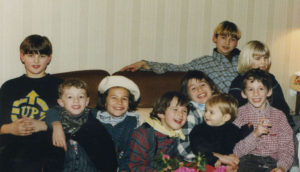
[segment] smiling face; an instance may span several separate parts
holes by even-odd
[[[88,104],[89,102],[89,97],[87,97],[87,94],[85,90],[80,88],[78,88],[71,86],[72,87],[68,87],[64,88],[62,96],[58,100],[58,104],[62,107],[64,107],[66,111],[68,111],[71,115],[76,116],[80,115]]]
[[[251,64],[252,69],[258,69],[266,71],[268,69],[269,63],[269,57],[268,57],[264,55],[253,54],[252,65]]]
[[[105,102],[106,111],[112,116],[117,117],[121,116],[127,112],[129,105],[129,91],[126,89],[122,87],[113,87],[109,89],[108,94],[106,98],[106,104]]]
[[[256,108],[261,109],[265,108],[268,95],[269,96],[271,96],[272,92],[272,89],[268,90],[267,89],[262,83],[262,82],[255,80],[247,80],[245,90],[241,93],[243,98],[248,99],[249,102]]]
[[[47,66],[50,62],[52,57],[47,55],[41,54],[22,54],[21,52],[20,57],[20,58],[23,64],[24,63],[26,71],[26,75],[29,77],[34,78],[38,78],[42,77],[46,75],[45,71],[47,67]]]
[[[189,80],[187,86],[187,91],[188,95],[191,100],[196,102],[200,104],[205,104],[205,103],[209,97],[211,97],[213,92],[211,88],[208,83],[207,83],[205,79],[201,79],[201,80],[193,78]]]
[[[231,116],[228,114],[222,114],[218,106],[214,105],[215,106],[207,105],[206,106],[206,110],[204,115],[204,119],[207,125],[212,126],[221,126],[226,123],[226,122],[230,120]]]
[[[225,56],[228,56],[235,47],[236,49],[237,43],[238,45],[238,40],[234,37],[233,37],[230,35],[225,35],[220,34],[220,35],[216,36],[218,37],[214,36],[213,39],[214,43],[216,43],[216,45],[217,51]]]
[[[188,110],[186,106],[180,105],[178,103],[178,98],[176,97],[174,97],[170,103],[170,106],[166,109],[165,114],[158,114],[158,116],[160,119],[162,124],[166,129],[171,130],[177,130],[182,128],[186,121]]]

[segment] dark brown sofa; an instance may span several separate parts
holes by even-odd
[[[140,102],[138,106],[138,113],[143,116],[148,115],[156,99],[164,93],[168,91],[176,90],[179,91],[180,86],[180,82],[182,78],[185,74],[185,72],[168,72],[164,74],[156,74],[150,71],[139,71],[135,72],[117,72],[112,75],[122,75],[127,77],[133,80],[140,88],[141,94]],[[89,107],[94,108],[96,107],[98,95],[98,86],[101,80],[106,76],[111,75],[107,71],[103,70],[83,70],[79,71],[75,71],[62,73],[57,73],[53,75],[63,79],[70,78],[78,78],[84,80],[89,85],[90,101]]]

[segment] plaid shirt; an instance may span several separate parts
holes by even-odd
[[[266,108],[259,110],[254,107],[249,103],[246,104],[238,109],[238,115],[234,123],[235,124],[240,127],[245,124],[249,123],[249,122],[253,123],[254,129],[259,125],[260,119],[264,118],[269,119],[272,126],[269,130],[269,134],[260,136],[261,137],[255,137],[254,134],[251,134],[244,139],[237,143],[234,149],[234,153],[239,157],[249,154],[260,156],[270,156],[276,160],[277,160],[277,166],[280,166],[288,170],[291,166],[293,162],[294,151],[293,136],[293,131],[288,123],[286,118],[282,111],[276,110],[278,109],[271,107],[267,102]]]
[[[223,54],[219,53],[214,48],[213,55],[211,56],[205,56],[197,58],[188,63],[179,65],[177,65],[169,63],[164,63],[152,62],[146,61],[146,62],[155,73],[164,73],[168,71],[183,71],[196,70],[201,71],[207,74],[214,82],[220,91],[225,92],[223,93],[228,93],[231,82],[238,74],[237,73],[237,68],[238,58],[240,51],[237,49],[235,49],[231,52],[232,56],[232,61],[230,62]]]
[[[151,126],[150,129],[154,130],[153,133],[156,136],[150,136],[148,131],[147,130],[144,126],[144,125],[136,129],[133,133],[132,138],[130,146],[130,158],[128,166],[129,164],[130,171],[137,172],[145,172],[156,171],[155,164],[155,159],[159,156],[161,152],[164,152],[164,154],[168,154],[171,157],[177,156],[178,154],[176,147],[177,147],[177,142],[178,138],[171,138],[157,131],[155,131]],[[152,143],[152,142],[148,140],[152,138],[155,137],[155,144]]]
[[[185,136],[185,140],[180,140],[177,149],[178,147],[178,151],[183,158],[187,161],[191,162],[192,160],[195,156],[192,152],[190,145],[190,139],[189,135],[193,128],[197,125],[203,122],[204,110],[201,110],[198,108],[192,103],[191,104],[191,109],[188,116],[187,117],[187,121],[183,127],[182,126],[182,131]]]

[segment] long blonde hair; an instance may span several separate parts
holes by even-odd
[[[266,65],[270,66],[271,63],[270,54],[269,48],[263,43],[257,40],[251,40],[253,41],[249,41],[243,48],[240,54],[238,61],[238,70],[237,68],[238,73],[243,74],[251,69],[252,69],[253,59],[254,55],[262,55],[269,60],[267,62],[268,64]]]

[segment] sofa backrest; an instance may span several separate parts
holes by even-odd
[[[168,91],[179,91],[180,87],[180,84],[181,80],[185,74],[185,72],[169,72],[162,74],[157,74],[151,71],[138,71],[134,72],[117,72],[112,75],[122,75],[127,77],[135,82],[139,87],[141,94],[141,98],[138,107],[143,108],[148,108],[153,107],[154,102],[163,94]]]
[[[139,87],[141,94],[140,102],[138,106],[140,108],[151,108],[156,100],[164,93],[168,91],[179,91],[181,79],[182,79],[186,72],[168,72],[164,74],[157,74],[151,71],[138,71],[134,72],[117,72],[112,75],[120,75],[125,76],[134,81]],[[89,85],[90,101],[89,107],[94,108],[96,107],[98,95],[98,86],[101,80],[106,76],[111,75],[107,71],[101,70],[84,70],[80,71],[75,71],[69,72],[52,74],[55,76],[63,79],[72,78],[78,78],[84,81]]]

